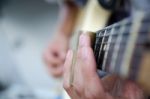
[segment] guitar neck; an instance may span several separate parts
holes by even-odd
[[[129,78],[137,81],[140,70],[142,61],[144,57],[143,57],[146,52],[150,55],[149,42],[150,44],[150,19],[148,18],[149,17],[137,15],[139,16],[138,18],[132,17],[119,22],[105,28],[101,30],[96,33],[96,38],[94,52],[98,68],[102,70],[110,73],[114,73],[126,78]],[[146,64],[150,66],[150,63]],[[148,68],[149,69],[150,71],[150,68]]]

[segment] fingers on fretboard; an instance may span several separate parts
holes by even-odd
[[[131,59],[129,65],[130,65],[129,68],[130,68],[128,72],[130,76],[131,79],[136,79],[136,75],[138,74],[139,69],[142,56],[145,51],[146,50],[150,50],[149,47],[150,37],[148,36],[150,32],[150,18],[147,16],[146,16],[140,20],[136,23],[133,23],[136,21],[133,21],[135,17],[132,17],[119,22],[105,28],[97,32],[96,37],[94,52],[98,68],[99,69],[109,72],[114,73],[120,74],[120,76],[122,72],[121,69],[125,60],[127,60],[125,57],[126,54],[128,54],[127,49],[130,50],[130,49],[133,50],[131,54]],[[132,32],[134,32],[132,30],[135,24],[139,24],[139,28],[136,30],[136,39],[133,41],[135,42],[133,46],[135,47],[131,47],[129,46],[130,44],[128,43],[133,43],[132,40],[132,36],[135,36]]]

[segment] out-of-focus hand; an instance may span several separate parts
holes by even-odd
[[[63,85],[69,95],[70,95],[71,99],[143,99],[143,93],[142,91],[137,85],[130,81],[123,81],[116,76],[114,75],[107,76],[101,80],[97,74],[96,65],[93,52],[90,46],[91,46],[90,38],[88,35],[84,34],[83,33],[80,37],[79,46],[77,54],[77,58],[75,67],[74,68],[74,79],[73,84],[69,85],[71,84],[69,83],[71,74],[70,71],[73,54],[73,53],[71,50],[68,52],[64,66],[64,81]]]
[[[48,47],[44,53],[44,60],[47,66],[48,66],[48,71],[53,75],[51,76],[57,77],[61,77],[63,73],[63,66],[65,59],[68,48],[69,42],[69,38],[64,35],[60,34],[58,35],[57,35],[49,45]]]

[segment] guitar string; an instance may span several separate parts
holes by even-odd
[[[106,31],[105,29],[104,33],[104,37],[102,38],[102,42],[100,46],[100,50],[98,56],[98,61],[100,59],[101,55],[102,48],[105,37]]]
[[[108,41],[107,42],[103,42],[103,44],[106,44],[110,46],[110,44],[115,43],[116,42]],[[100,32],[99,34],[98,32],[99,35],[97,35],[96,40],[97,38],[99,42],[99,40],[100,38],[104,36],[104,35],[100,35]],[[112,24],[111,26],[106,27],[102,30],[111,29],[112,29]],[[128,20],[126,24],[129,24],[124,26],[128,27],[131,27],[131,23],[130,25]],[[111,33],[111,36],[116,35],[118,33],[114,32],[115,33],[109,32]],[[101,43],[97,42],[95,46],[95,48],[100,45],[100,44]],[[109,49],[106,49],[105,52],[106,53],[108,54]],[[106,33],[105,36],[108,36],[109,38],[110,34]],[[126,32],[128,33],[125,32],[121,34],[126,34],[124,33],[129,34],[130,34],[130,32]],[[104,58],[103,62],[104,61],[105,61],[108,60]],[[144,29],[140,32],[145,31],[145,29]],[[143,24],[144,27],[146,24]],[[104,62],[103,63],[106,65],[106,63]],[[97,54],[97,50],[96,53],[94,54]],[[118,22],[117,24],[119,24]],[[106,56],[105,54],[104,56]],[[114,24],[113,23],[113,25],[114,25]],[[114,26],[114,28],[115,28],[115,27]],[[128,29],[128,28],[127,27],[127,29]],[[101,31],[101,30],[100,29],[100,31]],[[108,55],[107,56],[108,58]],[[103,66],[104,68],[104,65]]]
[[[98,54],[100,49],[100,45],[99,42],[101,42],[100,39],[101,33],[97,33],[96,35],[96,39],[95,52],[94,52],[96,57],[96,61],[98,64],[97,60],[98,62]]]
[[[114,27],[115,23],[112,27],[112,29],[111,29],[108,41],[107,44],[107,48],[106,48],[104,58],[104,60],[102,66],[102,70],[105,70],[105,66],[107,58],[108,52],[109,51],[106,51],[107,50],[109,50],[110,44],[111,43],[108,43],[109,42],[111,42],[112,36],[111,35],[113,34],[114,30],[115,25]]]
[[[133,49],[137,49],[133,52],[132,59],[130,64],[131,66],[129,71],[129,75],[130,79],[135,80],[137,80],[139,76],[138,74],[140,73],[140,69],[141,67],[139,66],[142,66],[141,61],[142,63],[142,58],[144,58],[140,56],[144,54],[142,53],[146,51],[143,50],[146,50],[146,47],[144,47],[146,43],[146,41],[147,43],[149,39],[150,41],[150,38],[147,37],[150,37],[150,35],[147,34],[150,33],[150,26],[149,28],[150,24],[150,21],[149,21],[147,22],[146,23],[147,26],[143,29],[146,29],[144,31],[146,32],[142,33],[144,32],[138,32],[138,36],[136,42],[135,48]],[[139,29],[140,29],[140,30],[144,28],[142,27],[146,25],[142,25],[145,23],[141,23],[141,25]],[[146,19],[146,15],[142,18]]]
[[[102,31],[105,30],[105,31],[108,30],[112,30],[112,26],[115,28],[119,25],[117,24],[113,24],[113,25],[107,27],[102,30]],[[101,35],[101,37],[105,38],[103,37],[107,35],[109,38],[110,34],[110,33],[114,35],[115,34],[117,33],[113,32],[110,31],[108,35],[108,31],[105,35]],[[106,66],[102,64],[98,64],[98,65],[102,65],[103,69],[105,68],[106,70]],[[105,43],[106,44],[108,43],[108,41],[107,39],[107,43],[105,41],[104,43],[105,39],[104,38],[102,45],[103,44]],[[112,44],[112,40],[109,44],[110,46]],[[103,61],[105,60],[106,62],[106,59],[103,59],[102,63],[105,63]],[[108,53],[107,48],[105,52],[106,53]],[[100,57],[98,58],[103,58],[101,57]],[[106,47],[108,46],[104,46]],[[120,22],[119,21],[119,23],[120,23]],[[99,32],[99,34],[100,34],[100,33]],[[99,36],[99,38],[100,38],[100,37]],[[98,42],[98,44],[99,44],[99,43]],[[100,43],[100,45],[101,45],[101,44]],[[103,48],[102,47],[102,49],[103,49]],[[104,56],[105,58],[105,55]],[[108,56],[108,55],[107,54],[107,56]],[[105,66],[105,67],[104,68],[104,66]],[[108,66],[107,65],[107,67],[108,67]]]
[[[121,27],[119,31],[119,34],[116,41],[118,44],[115,43],[115,44],[113,52],[112,59],[111,60],[110,71],[114,72],[115,71],[117,56],[118,58],[118,51],[120,47],[120,43],[122,39],[122,34],[125,30],[125,26],[123,25],[127,22],[126,21],[122,21]]]
[[[97,40],[98,39],[95,45],[96,45],[95,48],[99,45],[99,42],[98,42],[100,38],[103,38],[105,36],[103,35],[99,36],[97,36]],[[103,42],[103,44],[108,44],[111,43],[109,44],[113,43],[117,43],[115,42],[111,42],[113,41],[109,42]],[[111,33],[111,36],[117,35],[119,33],[115,32],[113,33]],[[142,32],[142,33],[141,36],[144,36],[144,34],[142,34],[146,31],[145,29],[143,30],[139,32]],[[130,35],[130,32],[123,32],[125,33],[121,33],[124,34]],[[109,38],[110,34],[107,34],[106,34],[105,37],[108,36]],[[146,24],[141,25],[144,27],[145,25]],[[126,25],[125,27],[127,27]],[[115,28],[114,26],[113,28]],[[142,31],[145,31],[143,32]]]
[[[125,50],[125,55],[123,56],[123,60],[125,61],[122,61],[120,71],[121,76],[126,77],[130,76],[129,75],[129,72],[131,59],[135,46],[134,46],[137,40],[138,34],[140,28],[142,23],[141,23],[144,17],[144,13],[138,12],[137,11],[133,17],[133,23],[131,27],[130,34],[132,35],[129,36],[129,40],[128,40],[126,49]]]

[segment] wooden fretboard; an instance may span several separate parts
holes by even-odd
[[[138,73],[142,58],[143,58],[143,54],[148,51],[149,54],[150,52],[150,19],[149,15],[141,15],[136,16],[136,15],[132,17],[131,17],[119,22],[105,28],[101,30],[96,33],[96,39],[95,43],[94,52],[98,68],[104,71],[111,73],[115,73],[120,75],[124,77],[128,77],[132,79],[136,79]]]

